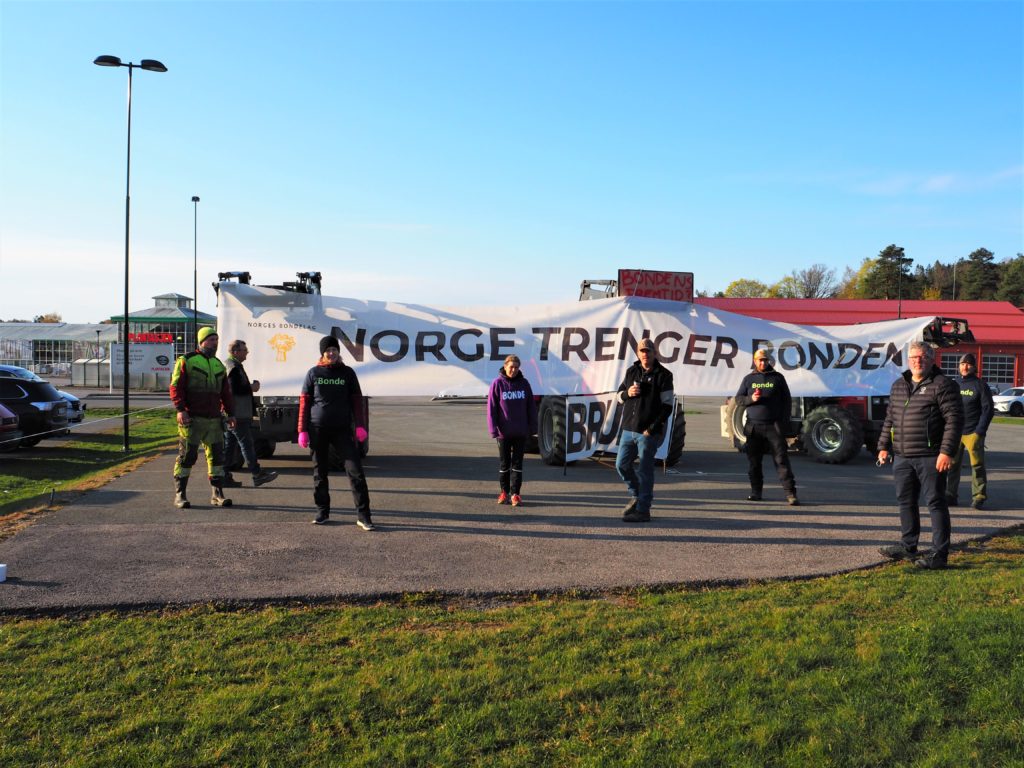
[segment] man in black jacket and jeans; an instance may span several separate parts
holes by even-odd
[[[667,422],[672,413],[674,401],[673,377],[671,372],[658,361],[654,343],[650,338],[643,338],[637,346],[638,361],[629,368],[618,390],[617,398],[623,410],[616,462],[616,469],[626,485],[631,498],[624,510],[623,521],[633,523],[649,522],[653,495],[655,454],[665,437]],[[639,459],[639,469],[634,467],[635,459]]]
[[[949,506],[957,506],[961,470],[964,453],[968,453],[972,474],[972,506],[979,510],[987,499],[987,477],[984,445],[986,433],[994,414],[993,398],[987,383],[976,375],[976,357],[971,353],[964,354],[959,363],[959,384],[964,414],[963,432],[960,444],[947,477],[946,498]]]
[[[748,475],[751,487],[749,501],[761,501],[763,489],[763,457],[765,453],[771,453],[781,484],[787,495],[789,506],[799,506],[794,477],[788,457],[788,447],[785,436],[786,427],[791,415],[791,396],[786,379],[771,366],[768,351],[759,348],[754,354],[754,371],[744,377],[735,397],[738,404],[746,406],[746,420],[743,428],[746,439],[745,449],[748,460]]]
[[[960,443],[963,420],[960,387],[934,364],[934,351],[923,342],[912,342],[909,348],[909,368],[892,385],[889,405],[879,441],[878,463],[883,466],[894,452],[894,476],[900,515],[901,543],[880,548],[880,553],[893,560],[912,559],[918,567],[929,569],[946,568],[951,536],[950,515],[945,493],[947,476]],[[928,507],[931,519],[933,550],[929,553],[918,553],[917,548],[920,532],[920,501],[922,497]]]

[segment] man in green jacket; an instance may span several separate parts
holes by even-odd
[[[224,460],[224,449],[222,417],[226,417],[228,427],[234,429],[233,403],[225,367],[216,356],[219,339],[214,328],[204,327],[198,333],[198,350],[181,357],[176,361],[170,384],[170,396],[177,411],[179,443],[178,457],[174,467],[175,492],[175,506],[183,510],[191,506],[185,494],[191,470],[197,459],[200,443],[205,449],[211,493],[211,505],[221,507],[231,506],[231,501],[223,496]]]

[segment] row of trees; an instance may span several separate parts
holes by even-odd
[[[938,261],[930,265],[918,265],[912,269],[913,260],[905,255],[904,249],[890,244],[874,258],[865,258],[858,270],[847,267],[842,278],[837,278],[835,270],[819,264],[793,272],[771,285],[756,280],[742,279],[734,281],[723,291],[714,295],[721,297],[785,298],[908,299],[943,300],[991,300],[1008,301],[1019,307],[1024,307],[1024,252],[1014,258],[995,263],[993,252],[981,247],[964,259],[948,265]]]

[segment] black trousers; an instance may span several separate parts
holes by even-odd
[[[311,427],[310,432],[310,444],[314,466],[314,501],[319,512],[329,514],[331,507],[328,478],[330,467],[330,450],[332,446],[342,458],[344,468],[349,480],[357,513],[362,514],[370,512],[370,499],[358,448],[350,430],[334,430]]]
[[[781,485],[788,494],[796,494],[795,476],[792,471],[788,456],[788,447],[786,441],[774,423],[756,422],[748,422],[743,429],[747,438],[746,451],[748,461],[748,475],[752,491],[757,494],[762,493],[764,480],[762,465],[763,457],[766,453],[771,453]]]
[[[521,436],[516,438],[501,438],[497,440],[500,460],[499,473],[499,483],[501,491],[513,495],[520,494],[522,482],[522,469],[526,438]]]

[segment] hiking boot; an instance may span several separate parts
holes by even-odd
[[[317,525],[321,525],[327,523],[329,519],[329,512],[321,511],[317,515],[312,522]]]
[[[368,512],[358,514],[356,523],[358,527],[365,531],[372,531],[376,529]]]
[[[236,479],[230,474],[226,474],[221,481],[221,488],[225,487],[234,488],[242,487],[242,482]]]
[[[986,500],[983,498],[975,498],[972,502],[972,507],[975,509],[982,509]]]
[[[918,557],[918,552],[916,547],[908,547],[901,543],[897,544],[889,545],[879,548],[879,553],[892,560],[909,560]]]
[[[278,472],[271,470],[262,470],[253,476],[253,483],[254,487],[259,487],[273,481],[279,476]]]
[[[641,512],[636,509],[634,509],[623,515],[622,522],[635,523],[643,523],[650,522],[651,517],[649,512]]]
[[[188,481],[188,477],[180,478],[175,477],[175,495],[174,504],[177,509],[187,509],[191,506],[186,494],[186,490]]]
[[[522,503],[521,496],[518,494],[513,494],[511,498],[511,506],[516,507],[520,506]]]
[[[789,506],[800,506],[800,502],[798,498],[795,494],[791,494],[787,496],[787,501]]]
[[[510,503],[509,495],[506,491],[501,491],[497,499],[497,504],[502,505],[506,505]]]
[[[628,504],[623,508],[623,515],[625,520],[625,515],[631,514],[637,509],[638,501],[637,497],[632,497]]]
[[[957,497],[948,496],[945,499],[948,507],[956,507],[959,505]]]
[[[760,492],[752,492],[745,498],[749,501],[762,501],[762,496]]]
[[[222,488],[219,486],[212,486],[211,491],[211,505],[215,507],[228,507],[232,506],[232,500],[224,497]]]
[[[932,570],[941,570],[947,568],[947,563],[944,558],[940,558],[931,553],[929,553],[915,560],[913,564],[915,569]]]

